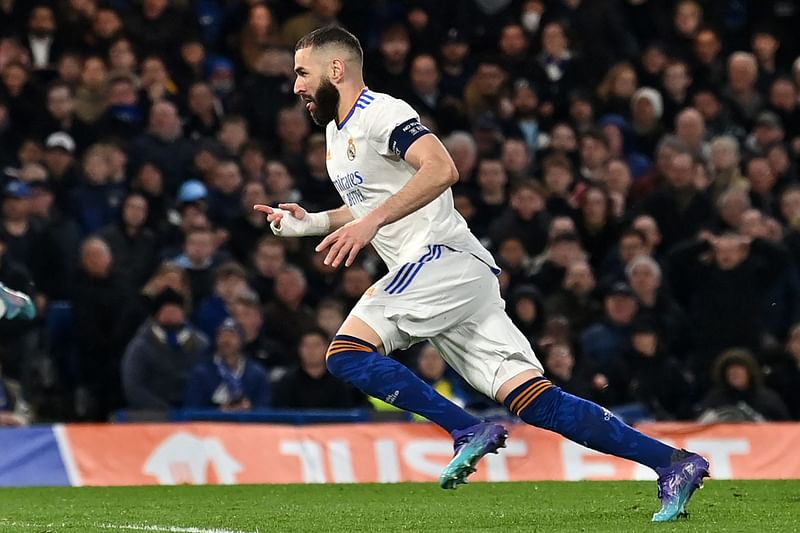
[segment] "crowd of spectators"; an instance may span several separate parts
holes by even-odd
[[[457,208],[504,269],[499,278],[509,314],[533,344],[553,383],[608,407],[635,404],[655,419],[800,419],[800,45],[800,6],[787,0],[458,0],[443,2],[408,0],[0,0],[0,282],[34,297],[38,317],[0,321],[0,424],[38,420],[105,420],[115,409],[162,410],[181,407],[243,410],[264,407],[382,407],[327,374],[326,345],[360,295],[386,271],[375,254],[365,250],[355,266],[337,271],[324,265],[312,239],[276,239],[253,205],[298,202],[311,211],[342,205],[326,171],[326,141],[293,94],[293,42],[313,28],[336,22],[355,32],[365,47],[365,78],[370,89],[406,99],[443,140],[461,176],[453,191]],[[490,407],[446,368],[431,345],[396,354],[442,392],[471,408]]]

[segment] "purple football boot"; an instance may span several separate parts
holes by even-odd
[[[704,478],[709,476],[709,462],[700,455],[680,450],[670,466],[656,469],[658,476],[658,496],[662,503],[662,509],[653,515],[652,522],[658,522],[669,521],[686,514],[686,506],[696,489],[702,488]]]
[[[483,422],[464,429],[453,432],[455,454],[453,458],[445,468],[440,477],[440,486],[444,489],[455,489],[457,485],[467,483],[467,477],[476,471],[475,465],[484,456],[489,453],[498,453],[499,448],[504,448],[508,435],[507,431],[502,425],[491,422]]]

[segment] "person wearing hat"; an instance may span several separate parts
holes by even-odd
[[[606,291],[604,301],[605,316],[603,320],[585,329],[580,336],[581,352],[585,359],[599,365],[616,364],[628,349],[630,345],[630,333],[639,309],[639,302],[632,288],[626,282],[615,282]]]
[[[244,335],[240,326],[234,319],[229,317],[220,324],[216,331],[216,342],[217,348],[211,360],[200,362],[194,366],[186,389],[184,407],[192,409],[219,409],[223,411],[247,411],[253,409],[265,408],[270,406],[271,393],[267,374],[264,369],[242,353]]]
[[[5,233],[6,251],[7,257],[30,270],[35,270],[35,255],[41,250],[37,250],[37,245],[41,232],[41,223],[31,216],[30,205],[33,192],[27,183],[18,179],[11,179],[3,185],[0,218],[0,232]]]
[[[154,299],[151,317],[147,319],[127,346],[122,359],[122,382],[127,406],[132,409],[161,411],[182,406],[186,387],[192,368],[208,351],[209,343],[206,337],[187,321],[184,305],[184,297],[174,289],[165,288]]]
[[[474,67],[469,58],[470,47],[467,37],[460,29],[453,27],[446,31],[440,45],[440,62],[441,74],[440,87],[443,93],[454,96],[460,100],[463,96],[464,88],[472,74]]]

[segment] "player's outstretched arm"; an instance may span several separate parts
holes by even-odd
[[[425,206],[458,181],[458,173],[450,156],[438,138],[431,134],[427,134],[414,141],[405,153],[405,160],[417,170],[407,184],[377,208],[362,218],[348,224],[328,235],[316,248],[318,252],[330,248],[324,262],[337,268],[343,262],[347,267],[352,264],[359,251],[369,243],[381,227],[392,223]]]
[[[294,237],[316,235],[324,235],[331,231],[339,228],[353,220],[352,214],[345,206],[332,210],[316,213],[309,213],[302,207],[295,203],[279,204],[278,209],[265,205],[255,205],[254,209],[267,214],[267,219],[274,234],[283,237]]]

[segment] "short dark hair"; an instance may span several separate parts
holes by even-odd
[[[359,41],[352,33],[339,26],[330,25],[314,30],[298,40],[295,47],[295,51],[306,48],[313,47],[320,47],[333,44],[342,46],[350,50],[356,55],[360,62],[363,62],[363,51]]]

